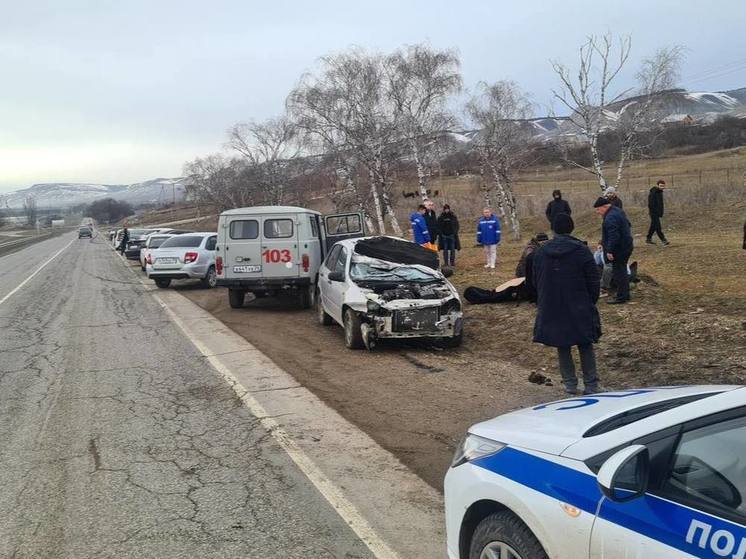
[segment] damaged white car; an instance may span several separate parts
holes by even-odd
[[[336,322],[343,326],[346,346],[351,349],[373,348],[380,338],[433,338],[446,347],[455,347],[461,344],[463,333],[463,319],[462,306],[457,290],[438,269],[438,254],[406,240],[389,237],[369,237],[340,241],[332,248],[319,271],[317,305],[319,322],[323,325],[330,325]]]

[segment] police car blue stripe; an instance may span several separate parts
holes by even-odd
[[[721,531],[731,534],[735,542],[735,553],[739,548],[742,538],[746,538],[746,527],[692,509],[654,496],[647,495],[625,503],[618,503],[605,499],[599,513],[600,518],[648,537],[669,546],[703,559],[724,557],[723,553],[715,553],[712,549],[712,540],[701,540],[702,530],[698,531],[695,537],[687,538],[693,521],[710,527],[709,537]],[[476,460],[472,464],[504,477],[550,497],[574,506],[595,516],[598,503],[602,497],[595,476],[581,472],[522,451],[508,447],[497,454]],[[705,541],[704,547],[700,544]]]

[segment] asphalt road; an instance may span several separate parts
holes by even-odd
[[[25,558],[208,558],[371,558],[370,552],[243,405],[102,239],[80,240],[66,234],[0,258],[0,532],[0,557]],[[30,275],[61,249],[57,256],[23,285]]]

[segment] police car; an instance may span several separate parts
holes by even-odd
[[[448,549],[450,559],[570,559],[593,558],[615,559],[746,558],[746,386],[689,386],[630,390],[572,398],[514,412],[471,426],[444,480]]]

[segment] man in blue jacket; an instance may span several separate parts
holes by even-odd
[[[414,238],[414,242],[422,246],[431,243],[431,237],[424,216],[427,210],[423,204],[420,204],[416,212],[413,212],[410,216],[410,222]]]
[[[617,287],[616,297],[608,300],[608,304],[623,304],[629,301],[630,297],[629,290],[629,278],[627,270],[628,262],[633,250],[633,241],[630,223],[624,211],[617,207],[613,206],[607,198],[601,197],[593,204],[596,211],[603,217],[602,232],[602,244],[606,257],[606,261],[611,263],[613,280]]]
[[[489,208],[484,208],[483,215],[478,222],[477,233],[477,244],[484,246],[486,261],[485,268],[495,269],[496,263],[497,245],[499,244],[501,236],[500,223],[498,219]]]

